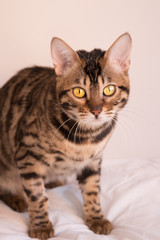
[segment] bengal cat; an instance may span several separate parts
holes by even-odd
[[[102,155],[103,150],[115,127],[119,111],[124,107],[127,102],[129,94],[129,82],[128,71],[130,63],[131,39],[130,34],[126,33],[118,38],[106,52],[96,48],[90,52],[82,50],[76,52],[62,40],[58,38],[53,38],[51,42],[51,53],[54,69],[45,67],[34,67],[23,69],[10,79],[0,90],[0,198],[13,209],[19,211],[23,211],[28,210],[30,219],[29,234],[31,238],[47,239],[54,236],[54,231],[48,215],[48,200],[45,190],[45,184],[50,187],[55,180],[61,180],[72,173],[76,173],[77,179],[82,192],[84,203],[85,221],[88,227],[97,234],[109,234],[112,229],[112,225],[109,221],[105,219],[100,206],[100,179]]]

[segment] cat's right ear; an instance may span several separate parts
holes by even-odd
[[[67,44],[61,39],[56,37],[54,37],[51,42],[51,54],[54,68],[57,76],[65,76],[71,72],[77,65],[78,67],[79,59],[79,58],[75,51]]]
[[[132,44],[132,40],[129,34],[128,33],[124,33],[116,40],[105,54],[105,59],[107,59],[106,63],[114,69],[112,70],[114,70],[119,73],[127,72],[129,68],[130,64],[130,56]]]

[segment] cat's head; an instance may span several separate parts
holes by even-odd
[[[51,42],[51,53],[54,67],[57,78],[57,83],[56,87],[57,97],[61,107],[68,117],[82,124],[92,126],[97,126],[110,121],[117,115],[117,112],[123,108],[127,102],[129,94],[129,82],[128,71],[130,63],[130,54],[132,41],[129,34],[125,33],[118,38],[106,52],[99,49],[95,49],[91,52],[81,51],[76,52],[62,40],[58,38],[53,38]]]

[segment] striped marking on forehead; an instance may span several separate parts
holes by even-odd
[[[102,70],[101,67],[100,63],[100,59],[104,56],[105,52],[100,49],[94,49],[93,51],[89,52],[82,50],[78,51],[77,53],[82,60],[83,58],[83,60],[85,64],[84,68],[84,72],[89,76],[91,83],[97,83],[98,81],[98,76],[101,75]]]

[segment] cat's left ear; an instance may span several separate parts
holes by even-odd
[[[105,54],[106,61],[107,65],[111,66],[116,72],[118,72],[122,73],[128,71],[130,64],[130,56],[132,44],[132,40],[129,34],[127,33],[125,33],[119,37],[112,45]]]
[[[67,44],[61,39],[56,37],[54,37],[51,42],[51,54],[54,68],[57,75],[58,76],[65,76],[71,72],[74,68],[78,66],[79,62],[79,58],[75,51]]]

